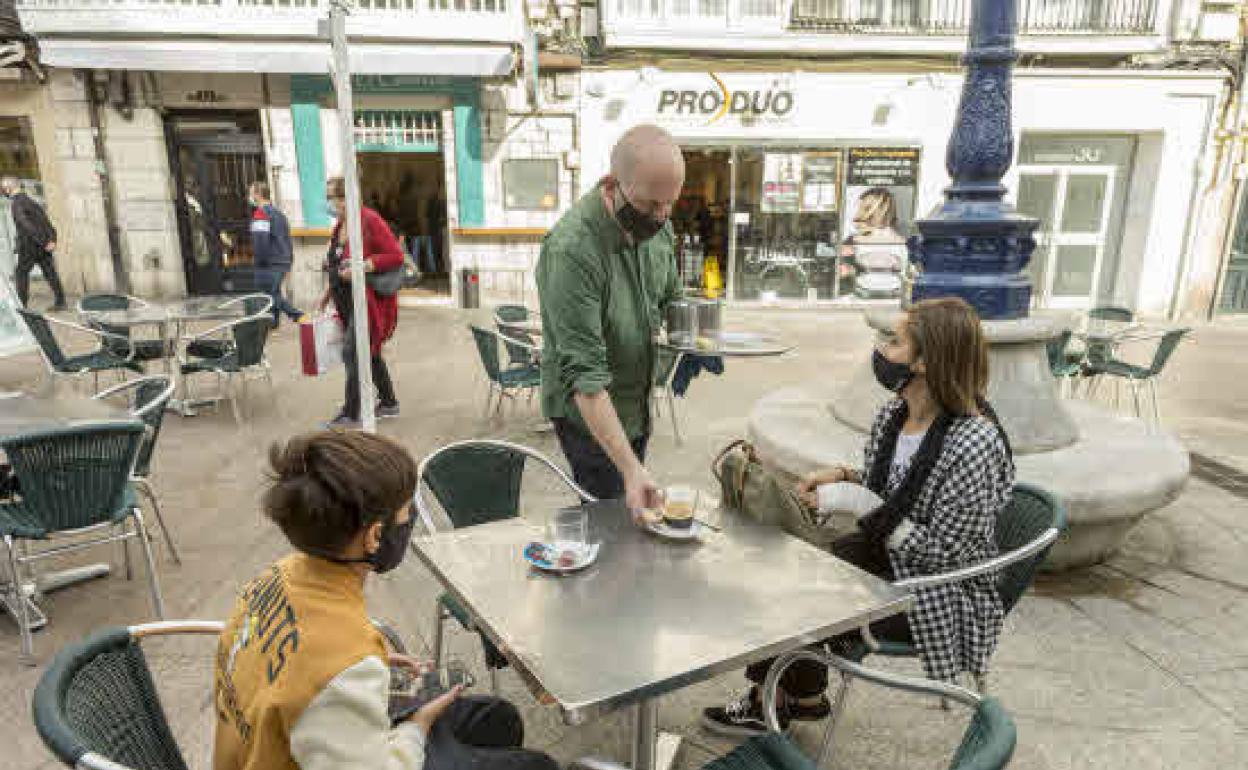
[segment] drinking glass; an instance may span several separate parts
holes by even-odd
[[[587,541],[588,515],[583,507],[570,507],[557,510],[552,517],[549,528],[549,539],[552,545],[560,551],[571,550],[579,553],[586,547]]]

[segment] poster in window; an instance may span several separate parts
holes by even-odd
[[[760,200],[762,213],[795,213],[799,212],[800,194],[800,187],[803,171],[803,155],[799,153],[767,153],[764,157],[764,170]]]
[[[844,214],[844,232],[849,236],[869,230],[882,236],[882,229],[892,229],[902,243],[910,230],[913,221],[920,154],[919,148],[878,147],[874,148],[853,148],[849,149]]]
[[[550,211],[557,210],[559,201],[558,184],[559,160],[552,159],[513,159],[505,161],[503,165],[504,202],[507,209]]]
[[[815,152],[806,154],[804,161],[804,172],[802,186],[801,211],[805,213],[835,213],[839,208],[842,155],[838,152]]]

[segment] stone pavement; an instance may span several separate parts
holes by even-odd
[[[1241,766],[1248,736],[1248,557],[1248,500],[1195,479],[1177,503],[1145,520],[1118,556],[1099,568],[1042,579],[1009,619],[994,665],[993,689],[1017,720],[1020,743],[1012,767],[1022,770],[1062,770],[1087,767],[1219,769]],[[274,397],[254,387],[247,421],[236,427],[228,409],[187,419],[169,415],[157,457],[155,483],[186,562],[178,568],[162,552],[159,567],[170,618],[219,618],[228,610],[239,584],[287,549],[256,508],[268,442],[314,427],[332,414],[340,398],[341,374],[313,380],[298,375],[295,333],[287,325],[270,349],[278,383]],[[801,347],[783,360],[730,361],[723,377],[700,377],[678,406],[687,442],[676,447],[666,413],[658,421],[650,466],[662,482],[686,481],[713,490],[708,464],[721,445],[744,434],[746,414],[756,399],[777,387],[815,380],[830,384],[844,379],[869,351],[870,337],[858,313],[737,309],[729,323],[789,334]],[[389,352],[405,415],[381,427],[420,454],[460,437],[496,436],[522,441],[557,456],[553,436],[533,431],[538,413],[523,403],[500,425],[482,420],[484,388],[463,312],[442,309],[404,310],[398,337]],[[1198,452],[1248,471],[1248,325],[1234,322],[1200,329],[1178,354],[1161,388],[1168,422]],[[929,702],[860,684],[852,693],[834,765],[845,768],[937,768],[945,766],[967,721],[964,712],[944,712]],[[149,644],[168,712],[194,768],[207,768],[210,742],[209,639]],[[146,621],[151,615],[142,574],[129,583],[121,574],[45,597],[51,625],[36,636],[37,657],[45,663],[55,650],[101,624]],[[28,702],[40,672],[17,663],[18,636],[12,624],[0,618],[0,706],[4,769],[27,770],[56,767],[31,727]],[[627,717],[623,714],[575,729],[565,727],[553,712],[536,704],[512,672],[501,674],[502,689],[526,710],[529,744],[549,750],[562,761],[590,752],[626,760]],[[427,638],[436,584],[411,558],[397,572],[376,581],[370,596],[376,615],[391,619],[420,647]],[[696,728],[697,710],[739,688],[740,676],[730,675],[663,699],[659,724],[689,736],[679,764],[694,769],[729,747]],[[21,386],[40,377],[39,360],[29,356],[0,362],[0,389]],[[526,482],[526,515],[543,516],[554,487],[535,476]],[[448,648],[483,674],[475,638],[452,628]],[[805,728],[798,737],[810,746],[818,734]],[[106,547],[95,558],[118,556]]]

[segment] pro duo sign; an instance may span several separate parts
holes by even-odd
[[[683,121],[696,120],[710,126],[728,116],[747,122],[755,121],[774,122],[784,120],[792,114],[795,106],[795,99],[792,90],[780,88],[748,89],[735,90],[729,89],[722,79],[713,73],[708,73],[713,85],[704,89],[687,89],[665,88],[659,91],[656,111],[657,117]]]

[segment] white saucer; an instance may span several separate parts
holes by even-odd
[[[681,541],[689,541],[699,539],[707,528],[699,521],[695,519],[689,528],[682,529],[670,527],[661,520],[646,524],[646,530],[666,539]]]
[[[595,562],[600,551],[601,543],[594,543],[584,548],[580,554],[580,558],[571,564],[562,567],[556,564],[542,559],[534,558],[526,552],[522,555],[528,563],[541,571],[556,574],[567,574],[579,571],[591,565]]]

